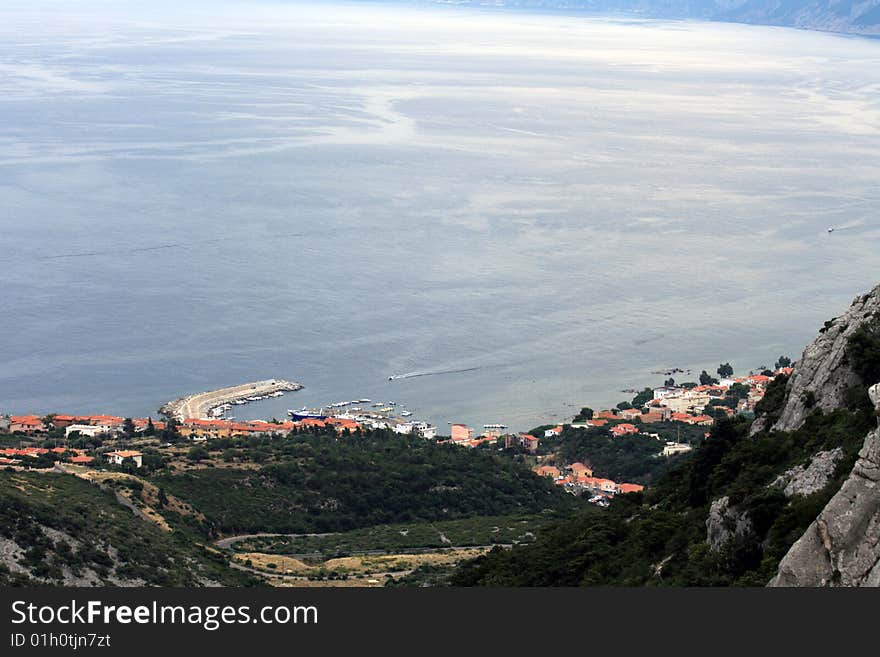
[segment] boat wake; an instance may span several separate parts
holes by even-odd
[[[468,372],[482,369],[482,367],[471,367],[469,368],[465,368],[445,370],[421,371],[392,375],[388,377],[388,381],[428,376],[434,376]]]

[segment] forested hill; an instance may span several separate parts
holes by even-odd
[[[500,0],[496,5],[512,7],[584,11],[584,12],[658,18],[695,19],[792,27],[855,34],[880,34],[880,0]],[[484,5],[483,0],[435,0],[444,4]]]

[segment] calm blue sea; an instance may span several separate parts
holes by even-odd
[[[270,4],[35,3],[13,0],[0,6],[0,412],[102,412],[146,416],[175,396],[255,379],[285,377],[307,386],[296,394],[246,407],[239,417],[281,417],[286,409],[365,397],[408,405],[417,416],[434,422],[505,423],[519,430],[571,416],[581,405],[612,403],[629,396],[619,390],[663,381],[651,371],[674,367],[714,370],[722,359],[744,372],[788,354],[795,358],[825,320],[842,312],[853,296],[877,284],[880,188],[880,41],[793,30],[703,23],[603,20],[571,16],[424,7]],[[425,374],[388,382],[389,375]]]

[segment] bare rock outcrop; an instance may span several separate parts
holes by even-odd
[[[707,534],[707,543],[712,551],[717,551],[731,541],[746,541],[752,536],[754,532],[752,523],[748,515],[730,504],[729,497],[725,496],[712,501],[706,522]]]
[[[821,451],[813,455],[809,464],[805,466],[795,466],[781,475],[770,485],[782,488],[784,493],[787,497],[811,495],[821,490],[827,485],[835,471],[837,464],[843,456],[843,450],[838,447],[831,450]]]
[[[869,433],[850,476],[803,535],[792,547],[780,563],[777,575],[770,581],[769,586],[880,586],[880,428]],[[875,384],[868,390],[876,409],[880,410],[880,384]]]
[[[758,417],[751,428],[752,435],[768,428],[780,431],[791,431],[800,428],[808,415],[817,408],[827,412],[846,406],[846,394],[853,386],[866,385],[850,367],[846,358],[847,345],[852,334],[876,313],[880,313],[880,285],[869,293],[856,298],[845,314],[827,322],[816,339],[808,346],[799,360],[787,385],[785,404],[777,420],[773,424],[765,417]]]

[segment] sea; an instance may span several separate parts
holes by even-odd
[[[283,417],[288,410],[362,398],[395,403],[445,432],[449,422],[502,423],[517,431],[570,418],[582,406],[600,407],[633,397],[626,390],[661,384],[673,368],[680,382],[730,361],[738,374],[772,365],[781,354],[796,359],[824,322],[877,283],[880,272],[880,40],[773,27],[620,18],[423,4],[252,2],[8,2],[0,5],[0,412],[153,415],[170,398],[254,380],[280,377],[304,384],[300,392],[235,408],[239,419]]]

